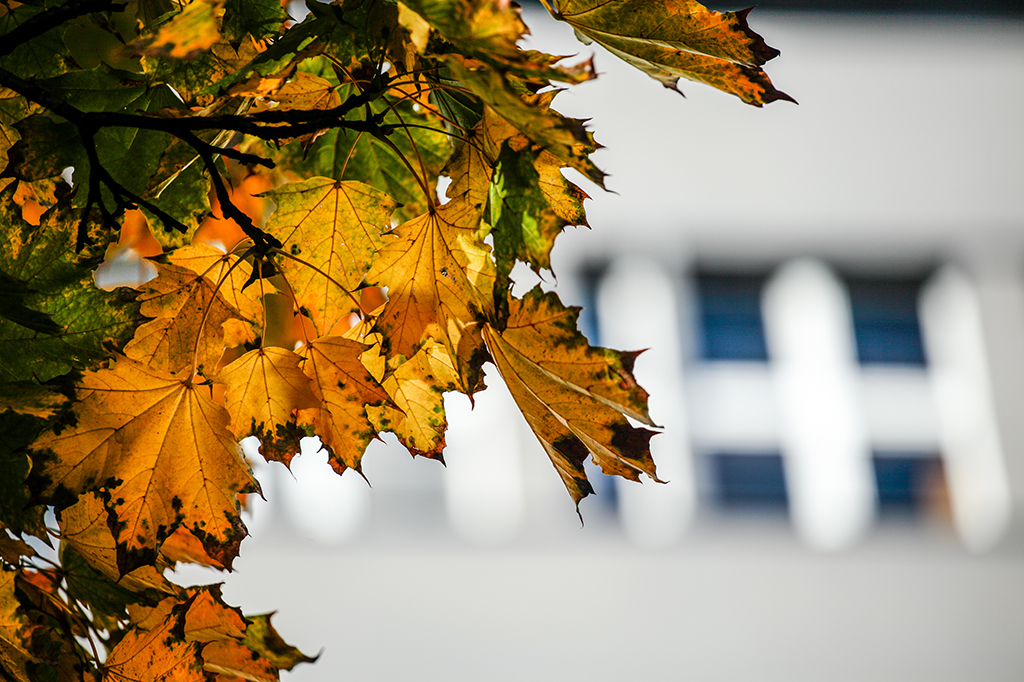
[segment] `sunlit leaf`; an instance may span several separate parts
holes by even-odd
[[[647,395],[631,374],[636,353],[624,353],[590,346],[576,327],[577,309],[563,307],[555,295],[534,289],[522,300],[512,299],[506,329],[499,331],[487,325],[484,333],[488,348],[515,401],[547,453],[575,502],[593,492],[582,465],[589,455],[605,472],[638,481],[640,472],[657,479],[648,443],[654,432],[631,426],[625,416],[653,426],[647,411]]]
[[[220,36],[220,19],[223,14],[225,0],[192,0],[181,12],[162,25],[155,36],[136,45],[137,49],[151,56],[159,56],[172,59],[190,59],[212,46]]]
[[[352,294],[362,280],[376,252],[384,242],[383,235],[389,228],[393,202],[380,191],[361,183],[336,181],[325,178],[311,178],[301,182],[287,184],[266,194],[278,205],[267,224],[267,230],[283,242],[287,256],[280,260],[280,266],[297,303],[310,317],[321,335],[329,334],[335,325],[346,316],[359,310],[358,298]]]
[[[451,73],[476,96],[538,145],[547,150],[597,184],[603,186],[604,173],[594,165],[588,156],[599,146],[587,130],[583,121],[566,117],[550,108],[550,104],[557,91],[550,91],[538,94],[516,89],[514,81],[480,63],[457,56],[453,56],[446,60]]]
[[[555,17],[568,23],[584,38],[598,43],[623,60],[644,71],[668,87],[675,89],[678,78],[703,82],[739,97],[748,103],[757,106],[780,99],[793,101],[788,95],[777,90],[760,67],[780,53],[749,27],[746,18],[749,11],[721,13],[709,10],[694,0],[667,0],[663,3],[644,0],[622,0],[611,2],[600,0],[552,0]]]
[[[320,438],[329,455],[329,462],[339,474],[346,468],[361,469],[360,462],[366,447],[377,433],[366,417],[366,408],[383,405],[390,399],[359,359],[366,348],[363,344],[337,337],[324,337],[311,341],[298,351],[303,357],[302,370],[308,377],[317,402],[315,407],[299,411],[299,422],[310,426]]]
[[[155,682],[205,682],[206,678],[200,653],[201,647],[200,643],[184,640],[185,608],[176,608],[149,629],[132,628],[111,651],[103,666],[103,682],[138,682],[143,679]]]
[[[154,560],[161,543],[182,524],[201,540],[207,552],[229,566],[245,531],[238,516],[237,493],[254,491],[257,486],[228,427],[229,416],[225,409],[213,401],[208,388],[123,357],[110,369],[86,373],[78,387],[74,426],[42,434],[32,447],[40,464],[39,480],[43,495],[60,501],[88,490],[102,489],[117,542],[117,566],[123,574]]]
[[[111,581],[130,591],[140,592],[150,590],[174,594],[176,589],[151,565],[142,566],[123,576],[117,564],[116,542],[108,525],[108,515],[102,499],[97,494],[87,494],[79,497],[76,503],[61,512],[60,523],[62,550],[71,547],[93,568]]]
[[[238,440],[253,434],[262,442],[261,453],[267,458],[288,463],[299,450],[298,432],[295,427],[297,410],[313,408],[319,404],[311,389],[310,380],[299,367],[300,357],[294,352],[282,348],[265,347],[248,352],[225,367],[217,374],[217,381],[225,384],[227,409],[231,417],[231,428]]]
[[[444,435],[447,425],[442,397],[444,392],[458,390],[459,379],[452,362],[442,346],[429,340],[415,355],[384,377],[382,385],[395,406],[367,407],[367,414],[375,425],[381,430],[394,432],[400,441],[412,454],[442,460],[445,444]]]
[[[138,300],[142,303],[141,314],[154,319],[139,326],[133,339],[124,348],[126,356],[173,374],[182,373],[190,375],[194,369],[211,372],[216,368],[225,347],[226,326],[229,320],[237,320],[242,316],[229,305],[220,292],[220,288],[208,278],[188,268],[175,265],[157,264],[158,276],[142,286]]]

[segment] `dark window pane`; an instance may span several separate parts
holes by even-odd
[[[768,360],[760,305],[760,294],[765,281],[765,277],[744,275],[700,274],[696,277],[699,300],[702,349],[701,357],[711,360]]]
[[[923,365],[925,361],[917,312],[917,299],[923,282],[919,279],[881,279],[849,278],[847,282],[850,297],[859,362],[867,364],[873,363]]]
[[[788,495],[785,480],[782,457],[778,454],[748,454],[720,453],[709,456],[710,472],[714,498],[718,504],[725,508],[770,509],[786,509],[788,505]]]
[[[946,497],[942,460],[934,455],[899,453],[874,453],[873,462],[880,509],[881,513],[913,514],[925,512],[940,503]]]

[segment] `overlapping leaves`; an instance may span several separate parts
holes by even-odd
[[[247,617],[224,603],[217,588],[180,588],[163,574],[178,561],[229,569],[245,534],[238,498],[259,491],[237,442],[254,434],[265,458],[289,465],[305,436],[318,435],[335,471],[360,470],[367,444],[388,430],[413,454],[442,460],[445,442],[444,392],[483,390],[482,365],[493,361],[576,504],[592,490],[583,467],[589,457],[608,474],[658,479],[648,446],[646,395],[631,375],[635,355],[590,346],[576,328],[576,311],[538,288],[520,299],[510,295],[515,263],[549,271],[555,238],[569,225],[587,225],[583,191],[562,174],[571,167],[600,186],[604,176],[589,157],[599,145],[583,123],[552,108],[559,88],[594,77],[592,64],[519,48],[526,29],[515,4],[494,0],[350,0],[312,4],[309,18],[291,26],[278,0],[132,0],[122,3],[46,1],[0,6],[0,160],[0,214],[0,536],[0,677],[74,679],[269,680],[309,658],[282,642],[266,616]],[[553,15],[670,87],[681,77],[708,83],[756,105],[784,98],[760,68],[776,54],[746,23],[746,13],[713,13],[694,2],[550,0]],[[126,223],[115,255],[147,242],[155,278],[110,293],[94,287],[92,272],[115,239],[117,222]],[[60,568],[44,565],[22,536],[60,536]],[[57,528],[44,527],[44,504],[56,511]],[[144,220],[164,228],[154,243]],[[444,176],[451,180],[443,199],[435,191]]]

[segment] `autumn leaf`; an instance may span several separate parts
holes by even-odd
[[[191,374],[194,368],[211,373],[216,367],[225,347],[225,325],[231,320],[246,319],[229,304],[220,292],[221,286],[191,269],[177,265],[156,263],[158,277],[142,285],[138,300],[142,303],[141,314],[154,319],[137,328],[134,338],[125,346],[124,353],[129,357],[171,374]],[[235,293],[236,301],[246,302],[246,296]],[[234,291],[229,287],[223,287],[226,292]]]
[[[182,524],[199,538],[207,552],[229,567],[246,532],[238,516],[237,494],[256,491],[257,486],[228,427],[229,413],[211,398],[209,388],[121,356],[113,368],[86,373],[77,388],[77,401],[72,410],[77,423],[58,432],[44,432],[32,446],[39,467],[38,484],[46,498],[61,502],[88,490],[101,489],[112,517],[119,571],[123,574],[154,560],[161,543]]]
[[[36,659],[27,649],[25,645],[30,624],[28,619],[22,611],[15,595],[15,584],[16,572],[3,570],[0,574],[0,672],[5,672],[19,682],[33,682],[28,670],[28,664]]]
[[[555,294],[546,294],[536,287],[521,300],[512,299],[506,328],[500,331],[488,325],[483,333],[492,357],[521,411],[551,460],[576,504],[593,490],[582,466],[589,455],[605,474],[615,474],[636,481],[643,472],[658,482],[648,443],[655,432],[631,426],[625,417],[653,426],[647,411],[647,394],[634,380],[632,368],[636,353],[625,353],[590,346],[576,327],[577,309],[563,307]]]
[[[171,263],[184,267],[205,278],[241,319],[251,321],[255,327],[262,324],[263,308],[262,295],[275,292],[275,288],[262,278],[257,282],[252,281],[253,265],[245,259],[234,253],[226,253],[212,245],[199,243],[181,247],[168,254],[168,259]]]
[[[257,436],[262,443],[261,452],[265,458],[289,463],[299,449],[300,434],[296,428],[296,411],[316,407],[319,403],[312,391],[309,379],[299,366],[301,357],[293,352],[279,347],[263,347],[246,353],[223,368],[217,375],[217,381],[226,385],[226,405],[231,418],[231,429],[238,440],[251,435]]]
[[[242,642],[222,640],[209,643],[202,650],[206,671],[258,682],[277,682],[280,670],[291,670],[300,663],[313,663],[318,657],[310,657],[285,642],[270,623],[272,614],[261,614],[247,617],[248,624]]]
[[[479,322],[493,312],[493,287],[496,275],[490,247],[483,242],[487,230],[481,221],[491,170],[486,158],[472,148],[474,138],[470,137],[455,153],[447,168],[452,180],[447,193],[449,202],[397,227],[392,233],[394,238],[385,243],[366,278],[367,283],[387,287],[388,302],[375,324],[386,336],[388,356],[411,357],[428,338],[445,343],[449,355],[455,362],[461,390],[472,393],[481,381],[479,369],[484,359],[479,334]]]
[[[135,47],[147,55],[173,59],[190,59],[212,46],[220,36],[220,20],[223,15],[225,0],[193,0],[183,10],[169,21],[161,26],[157,34],[148,40],[139,42]]]
[[[710,10],[694,0],[667,0],[663,2],[650,2],[646,0],[552,0],[554,17],[570,24],[585,42],[595,41],[619,58],[649,74],[667,87],[674,89],[679,78],[702,82],[739,97],[745,102],[758,106],[778,100],[794,101],[791,97],[776,89],[760,67],[780,53],[749,27],[746,17],[750,10],[722,13]]]
[[[92,567],[108,579],[127,590],[137,592],[152,590],[175,595],[176,590],[153,565],[144,565],[123,576],[117,564],[116,542],[108,525],[108,515],[102,499],[95,493],[81,495],[76,503],[61,512],[59,520],[62,552],[71,547]]]
[[[473,94],[535,143],[550,152],[603,188],[605,173],[596,167],[588,156],[600,147],[586,128],[583,121],[566,117],[551,109],[550,103],[559,90],[553,90],[535,94],[524,88],[516,89],[514,80],[494,70],[485,68],[483,63],[453,55],[446,62],[453,76],[471,90]]]
[[[266,97],[276,103],[274,109],[279,110],[322,110],[331,109],[341,104],[341,99],[334,85],[326,79],[304,71],[297,71],[293,78],[271,94]]]
[[[302,370],[308,378],[316,400],[315,407],[299,410],[299,423],[308,426],[319,436],[324,447],[329,452],[329,462],[340,475],[346,467],[361,470],[361,459],[366,447],[377,434],[366,415],[367,408],[381,406],[389,401],[389,397],[361,362],[360,355],[368,349],[363,344],[339,337],[321,337],[303,346],[298,352],[303,357]]]
[[[316,177],[301,182],[288,184],[265,194],[278,205],[267,224],[267,231],[285,244],[280,266],[298,306],[310,316],[320,335],[327,335],[342,318],[359,310],[358,298],[352,294],[370,266],[375,252],[384,242],[383,235],[390,227],[390,215],[394,204],[384,193],[363,183],[338,181]]]
[[[444,392],[457,390],[459,378],[452,362],[442,346],[429,340],[415,355],[388,373],[380,383],[394,404],[367,408],[366,412],[372,422],[380,430],[394,432],[400,441],[412,454],[442,460],[445,444],[444,435],[447,425],[442,397]]]
[[[194,641],[187,641],[184,637],[185,618],[186,608],[182,605],[173,609],[150,628],[133,627],[110,652],[102,668],[104,682],[137,682],[141,680],[150,680],[154,682],[205,682],[206,678],[200,653],[201,645]]]
[[[185,617],[184,631],[185,639],[190,641],[209,642],[240,639],[244,637],[247,622],[240,610],[224,603],[220,586],[215,584],[191,588],[189,591],[191,598]]]

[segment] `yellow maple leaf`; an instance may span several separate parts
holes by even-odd
[[[231,428],[237,439],[255,435],[262,443],[261,452],[265,458],[288,463],[298,451],[300,434],[296,428],[296,410],[316,407],[319,403],[311,389],[310,380],[299,366],[301,357],[293,352],[279,347],[264,347],[246,353],[223,368],[217,375],[217,381],[225,385],[226,405],[231,418]]]
[[[394,432],[401,442],[412,454],[442,460],[445,444],[444,435],[447,425],[442,397],[443,392],[458,390],[458,376],[451,360],[442,346],[433,341],[427,341],[415,355],[384,376],[382,386],[392,400],[394,404],[367,408],[367,414],[374,425],[380,430]]]
[[[143,54],[179,59],[190,59],[214,45],[220,37],[220,26],[225,0],[193,0],[178,14],[161,26],[160,30],[151,39],[140,41],[135,45]]]
[[[79,497],[75,504],[62,511],[59,516],[60,538],[62,543],[74,548],[88,564],[114,582],[129,590],[140,591],[151,589],[170,594],[176,594],[176,589],[154,566],[144,565],[123,576],[117,565],[116,542],[107,523],[107,512],[101,498],[96,493],[89,493]]]
[[[212,284],[214,288],[242,318],[250,320],[257,325],[261,324],[263,313],[262,296],[276,291],[265,277],[249,283],[253,267],[249,262],[232,253],[225,253],[211,244],[195,243],[177,249],[167,254],[170,262],[188,269],[204,278]]]
[[[376,431],[366,417],[367,406],[381,406],[390,399],[360,360],[360,355],[368,349],[361,343],[338,337],[323,337],[312,341],[298,351],[303,356],[302,369],[308,378],[318,403],[315,407],[299,411],[299,423],[309,425],[319,437],[330,455],[329,460],[333,468],[340,474],[346,468],[361,469],[360,461],[367,445],[376,435]]]
[[[112,517],[119,571],[124,574],[145,563],[152,564],[163,541],[182,524],[201,541],[206,552],[228,568],[246,531],[239,518],[237,494],[259,489],[228,426],[228,412],[214,401],[207,387],[121,356],[112,368],[86,373],[77,388],[77,401],[72,410],[77,423],[58,432],[44,432],[32,446],[46,498],[62,500],[89,490],[101,489]]]
[[[390,229],[390,216],[395,204],[384,193],[361,182],[338,181],[315,176],[302,182],[290,183],[265,194],[277,204],[277,209],[269,218],[266,229],[284,244],[280,266],[298,306],[308,313],[320,335],[328,335],[334,326],[351,313],[359,311],[359,298],[352,293],[360,283],[377,251],[384,243],[383,234]]]
[[[165,614],[148,628],[136,626],[129,630],[111,651],[102,667],[103,682],[137,682],[141,680],[152,680],[162,682],[203,682],[207,679],[200,654],[201,644],[194,641],[187,641],[179,635],[184,626],[185,608],[168,608]]]
[[[223,328],[228,320],[240,318],[240,314],[229,304],[212,281],[190,269],[176,265],[156,264],[158,276],[141,287],[139,298],[142,315],[155,319],[140,326],[132,340],[125,346],[124,353],[129,357],[172,374],[185,373],[190,375],[195,367],[211,371],[216,367],[225,347],[225,334],[229,329],[232,336],[238,335],[235,327]]]
[[[636,481],[642,472],[657,481],[655,466],[649,452],[649,440],[656,432],[631,426],[624,416],[654,426],[647,412],[647,394],[635,381],[631,370],[637,353],[624,353],[589,345],[576,328],[577,309],[565,308],[554,294],[534,289],[521,300],[511,299],[507,327],[500,331],[488,325],[483,332],[490,353],[517,404],[548,455],[576,503],[593,491],[582,466],[589,455],[605,474],[616,474]]]
[[[3,570],[0,574],[0,672],[6,672],[19,682],[30,682],[31,678],[27,665],[37,659],[28,649],[28,634],[32,625],[15,595],[15,582],[18,572]]]
[[[478,325],[493,312],[493,290],[496,274],[490,246],[483,242],[488,227],[481,222],[490,182],[492,161],[479,143],[488,138],[478,130],[469,136],[455,152],[446,169],[453,181],[447,190],[448,202],[397,227],[378,255],[366,277],[368,283],[387,287],[388,301],[375,326],[386,335],[388,356],[411,357],[428,338],[442,342],[455,362],[460,388],[468,394],[479,388],[479,368],[484,359]]]

